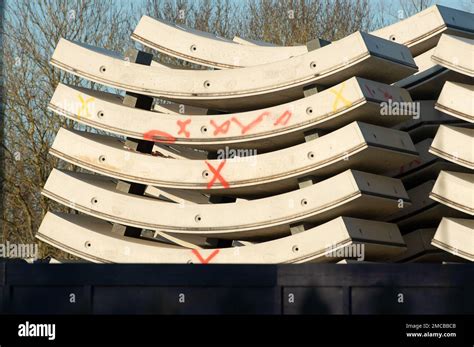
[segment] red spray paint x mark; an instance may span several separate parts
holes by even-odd
[[[279,125],[279,124],[286,125],[290,119],[292,115],[291,111],[287,110],[275,121],[274,126]]]
[[[186,130],[186,126],[191,123],[191,119],[188,119],[184,121],[179,120],[178,119],[177,124],[180,128],[178,135],[184,133],[185,137],[188,138],[190,137],[190,132]]]
[[[260,123],[262,123],[261,122],[265,116],[269,116],[271,114],[268,112],[264,112],[261,114],[251,122],[248,124],[244,126],[239,120],[234,117],[231,120],[235,122],[241,129],[241,134],[245,134],[246,133]]]
[[[174,143],[176,140],[176,138],[170,134],[159,130],[151,130],[143,134],[143,138],[146,140],[151,141],[162,143]],[[157,139],[155,138],[160,138],[158,137],[162,137],[165,139]]]
[[[217,125],[212,119],[210,122],[213,127],[215,128],[214,135],[217,135],[221,133],[225,134],[228,132],[230,124],[230,120],[228,120],[224,122],[220,125]]]
[[[208,264],[210,260],[216,256],[219,252],[220,250],[218,249],[214,250],[208,257],[204,259],[201,255],[197,249],[193,249],[192,251],[196,256],[202,264]]]
[[[226,160],[223,160],[219,165],[217,169],[214,168],[211,164],[206,161],[205,162],[208,167],[212,172],[215,176],[209,182],[206,189],[210,189],[214,184],[216,180],[219,180],[224,188],[228,188],[229,187],[229,183],[224,179],[220,173],[222,169],[226,162]]]

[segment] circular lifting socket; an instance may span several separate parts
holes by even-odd
[[[210,81],[207,80],[204,82],[204,86],[205,88],[209,88],[211,85]]]
[[[317,66],[316,61],[315,63],[314,61],[310,63],[310,67],[311,69],[315,69]]]
[[[188,260],[187,263],[188,264],[193,264],[193,261],[192,260]]]
[[[314,112],[313,111],[312,107],[308,107],[306,110],[306,112],[309,116],[310,115]]]
[[[307,155],[309,159],[314,159],[315,156],[314,152],[309,152],[308,155]]]
[[[302,199],[301,201],[301,205],[304,206],[305,206],[309,203],[308,202],[306,199]]]
[[[208,129],[206,126],[202,126],[204,127],[201,127],[201,132],[203,133],[207,133]]]
[[[394,41],[396,41],[396,38],[393,34],[389,36],[389,40]]]
[[[103,73],[107,72],[106,71],[106,67],[105,66],[101,66],[100,68],[100,72]]]
[[[190,46],[190,51],[192,52],[196,52],[197,50],[196,44],[195,46],[194,44]]]
[[[209,177],[209,173],[210,175],[209,171],[205,170],[204,170],[202,174],[203,178],[205,178]]]
[[[297,245],[295,245],[292,247],[292,251],[295,253],[299,251],[299,249]]]
[[[96,204],[98,203],[98,199],[95,197],[94,196],[91,200],[91,203],[95,205]]]
[[[99,161],[103,163],[104,162],[106,161],[106,157],[104,155],[100,155],[102,156],[99,156]]]
[[[97,114],[97,115],[99,118],[103,118],[104,116],[104,112],[103,111],[99,111]]]
[[[196,215],[195,217],[195,221],[198,222],[199,222],[203,219],[202,218],[200,215]]]
[[[86,249],[87,248],[90,248],[91,246],[91,242],[90,241],[86,241],[84,245]]]

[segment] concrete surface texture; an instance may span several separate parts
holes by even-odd
[[[308,53],[308,46],[278,47],[267,44],[237,44],[232,41],[161,20],[154,19],[147,16],[143,16],[132,35],[132,39],[162,53],[201,65],[223,69],[230,68],[246,67],[258,64],[265,64]],[[375,31],[370,34],[405,45],[409,48],[414,57],[435,46],[440,35],[444,33],[460,36],[470,36],[474,30],[474,15],[442,6],[433,6],[411,17],[407,18],[387,27]],[[237,43],[241,43],[243,39],[237,39]]]
[[[48,212],[41,225],[36,238],[86,261],[101,263],[245,263],[249,264],[317,262],[350,264],[360,262],[465,262],[474,260],[474,203],[473,62],[474,14],[434,5],[418,14],[368,34],[359,31],[332,43],[316,38],[306,45],[285,47],[235,36],[232,40],[143,16],[131,38],[165,55],[210,67],[217,70],[184,69],[156,62],[145,66],[126,59],[119,54],[61,38],[50,61],[55,67],[90,81],[128,92],[123,96],[59,83],[48,107],[58,115],[95,129],[91,131],[60,128],[49,153],[74,166],[74,170],[52,170],[41,194],[80,214]]]

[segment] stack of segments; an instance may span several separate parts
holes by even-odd
[[[446,195],[443,186],[466,180],[465,189],[472,189],[472,131],[464,124],[472,115],[472,87],[465,86],[465,68],[472,73],[473,15],[436,5],[410,18],[369,34],[358,32],[331,43],[316,38],[305,46],[283,47],[236,38],[232,41],[143,16],[131,38],[163,54],[211,68],[215,70],[185,70],[151,61],[146,65],[105,50],[61,38],[50,62],[59,69],[104,86],[128,92],[125,96],[59,83],[50,103],[49,110],[94,129],[90,132],[60,128],[49,153],[78,168],[74,171],[53,169],[42,191],[44,196],[74,210],[75,214],[47,212],[36,237],[84,260],[103,263],[273,263],[336,262],[353,257],[372,262],[415,261],[459,261],[472,258],[472,246],[461,249],[473,236],[465,217],[472,209],[472,197]],[[452,70],[433,58],[432,65],[425,59],[441,50],[445,38],[459,39],[471,53],[471,70],[459,61]],[[467,93],[464,102],[447,96],[449,112],[442,109],[443,94],[451,84]],[[398,110],[405,105],[420,105],[405,113]],[[361,254],[350,253],[355,249],[363,250]],[[445,243],[456,239],[455,246]],[[130,99],[140,100],[131,106]],[[468,226],[456,229],[457,223]]]

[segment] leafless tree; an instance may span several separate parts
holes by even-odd
[[[122,51],[128,45],[131,24],[125,8],[114,6],[111,0],[96,1],[92,0],[74,1],[40,0],[36,1],[22,0],[13,0],[6,3],[6,14],[3,29],[4,50],[5,116],[4,123],[5,136],[2,144],[5,155],[5,175],[2,183],[4,190],[4,208],[2,212],[2,238],[11,242],[25,243],[34,242],[34,236],[45,213],[53,205],[50,200],[41,198],[40,192],[52,168],[67,166],[48,154],[48,150],[60,126],[75,127],[74,123],[47,111],[47,105],[58,82],[79,85],[95,86],[69,74],[61,72],[48,63],[58,41],[61,37],[111,49],[117,51]],[[41,244],[40,249],[45,256],[52,250]],[[62,209],[59,205],[56,210]]]

